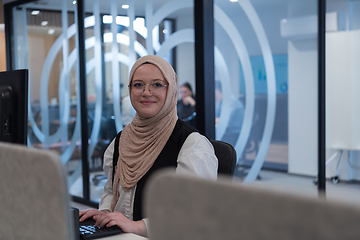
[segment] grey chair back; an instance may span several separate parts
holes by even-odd
[[[1,215],[0,224],[0,239],[18,239],[37,240],[41,239],[62,240],[74,239],[74,235],[72,219],[70,214],[69,199],[66,177],[60,159],[53,153],[49,151],[31,149],[22,145],[8,144],[0,142],[0,211]]]
[[[360,233],[359,223],[360,215],[360,206],[349,205],[296,195],[292,195],[243,185],[238,182],[223,181],[221,177],[216,181],[193,176],[176,174],[172,171],[163,171],[156,172],[148,183],[145,194],[145,211],[149,219],[149,239],[164,240],[181,240],[185,239],[208,240],[217,240],[221,239],[230,240],[234,239],[261,240],[265,239],[272,240],[306,239],[347,240],[359,239]]]
[[[216,157],[218,158],[218,174],[228,175],[229,176],[233,176],[235,170],[236,162],[236,152],[233,146],[225,142],[217,140],[210,140],[214,148]]]

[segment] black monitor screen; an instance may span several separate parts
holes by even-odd
[[[0,128],[0,141],[5,142],[21,144],[27,145],[27,124],[28,90],[28,70],[24,69],[20,70],[16,70],[12,71],[0,72]]]

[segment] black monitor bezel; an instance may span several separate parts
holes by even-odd
[[[5,87],[10,86],[12,90],[12,114],[10,123],[11,125],[12,135],[11,140],[6,140],[6,142],[27,145],[27,137],[28,115],[28,69],[20,69],[18,70],[0,72],[0,87]],[[5,141],[0,139],[0,141]]]

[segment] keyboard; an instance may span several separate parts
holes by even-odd
[[[95,227],[95,220],[91,218],[87,219],[83,222],[79,222],[79,210],[75,208],[72,208],[75,224],[75,235],[77,239],[95,239],[109,236],[116,235],[122,233],[122,229],[117,226],[98,228],[100,227]]]
[[[96,228],[95,225],[95,220],[91,218],[92,219],[87,219],[83,222],[79,222],[79,229],[80,239],[94,239],[109,236],[118,234],[122,233],[122,231],[118,226],[106,227],[101,228],[97,226]]]

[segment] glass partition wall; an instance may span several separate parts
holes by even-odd
[[[80,102],[77,51],[77,21],[76,17],[77,11],[75,5],[68,1],[64,1],[49,9],[40,8],[35,4],[30,3],[17,6],[12,8],[13,32],[13,45],[14,52],[12,60],[13,69],[29,68],[28,141],[29,147],[48,149],[55,151],[59,154],[61,159],[69,174],[69,180],[70,191],[74,186],[79,184],[78,180],[82,173],[81,162],[81,152],[82,144],[80,136]],[[73,194],[80,197],[84,196],[81,191]]]
[[[68,184],[70,194],[81,199],[88,195],[91,202],[99,202],[106,179],[102,169],[104,151],[119,131],[132,120],[135,114],[130,102],[128,88],[128,75],[131,67],[138,58],[150,54],[155,54],[164,58],[177,70],[179,85],[186,82],[195,87],[194,66],[193,1],[136,1],[96,0],[82,1],[84,10],[84,56],[79,56],[79,37],[77,11],[77,2],[68,0],[60,1],[52,0],[43,4],[37,1],[22,4],[12,7],[12,22],[14,51],[11,64],[13,69],[28,68],[30,73],[28,147],[48,149],[57,151],[68,173]],[[86,104],[81,105],[80,87],[79,57],[85,59],[85,84]],[[82,143],[82,125],[85,121],[88,142]],[[82,122],[81,106],[86,106],[86,120]],[[87,148],[87,159],[83,159],[81,148]],[[88,166],[84,171],[84,163]],[[90,193],[84,193],[88,188]]]
[[[319,143],[319,118],[321,114],[318,102],[320,49],[318,25],[320,0],[273,0],[269,1],[249,0],[200,0],[195,5],[193,0],[122,0],[50,1],[19,1],[11,6],[10,30],[11,36],[11,54],[7,55],[8,69],[29,68],[30,75],[28,141],[29,147],[57,150],[67,171],[69,191],[77,200],[95,204],[99,201],[106,179],[102,169],[104,151],[119,131],[133,119],[135,113],[129,101],[128,76],[131,66],[139,57],[149,54],[155,54],[168,60],[177,72],[179,87],[186,82],[192,87],[197,104],[197,120],[204,119],[204,115],[215,110],[210,117],[215,123],[208,135],[232,144],[238,153],[234,179],[246,184],[263,183],[272,178],[279,187],[299,191],[299,184],[288,180],[288,176],[306,176],[304,189],[317,195],[316,180],[319,170],[319,154],[324,143]],[[354,64],[357,60],[357,21],[360,1],[327,0],[326,21],[326,96],[326,160],[326,178],[335,183],[360,181],[356,132],[356,74]],[[201,8],[210,2],[212,7],[206,6],[206,11],[213,11],[214,27],[214,47],[206,48],[206,53],[214,49],[214,69],[203,63],[205,54],[200,48],[207,43],[203,36],[213,31],[201,31],[210,25],[198,23],[205,14]],[[213,79],[199,79],[198,71],[215,72]],[[197,122],[199,129],[208,129],[209,118]],[[268,170],[274,170],[286,174],[286,178],[275,175],[268,175]],[[84,15],[79,24],[79,2]],[[211,108],[206,100],[215,97],[215,101]],[[337,47],[341,40],[346,47]],[[214,87],[215,91],[205,91]]]
[[[217,115],[216,138],[233,144],[239,158],[235,175],[241,178],[246,182],[252,182],[257,178],[261,168],[275,169],[298,174],[316,176],[318,152],[317,143],[317,104],[318,52],[317,41],[318,33],[316,28],[317,20],[317,0],[298,1],[288,0],[258,1],[254,0],[234,1],[226,1],[214,0],[215,37],[215,51],[216,81],[215,90]]]
[[[277,187],[296,192],[303,190],[317,195],[316,186],[321,187],[317,178],[323,166],[324,178],[328,179],[327,196],[332,199],[342,200],[341,188],[349,188],[348,198],[356,202],[360,193],[358,185],[360,178],[358,146],[358,97],[357,65],[359,61],[357,52],[358,46],[357,36],[360,1],[336,0],[322,1],[322,6],[326,6],[325,20],[320,27],[324,29],[324,38],[326,43],[319,40],[319,1],[313,0],[300,1],[288,0],[259,1],[255,0],[229,1],[214,0],[215,48],[215,80],[216,138],[232,144],[236,149],[238,157],[235,178],[245,183],[263,183],[274,177],[265,170],[274,170],[286,172],[291,176],[305,176],[305,182],[289,188],[287,180],[277,180]],[[321,65],[327,70],[325,76],[326,88],[320,84],[321,76]],[[319,66],[320,47],[326,49],[325,57]],[[327,99],[319,105],[320,93],[323,89]],[[323,146],[326,141],[326,151],[323,155],[324,161],[320,163]],[[326,131],[320,134],[320,130],[326,126]],[[327,120],[321,123],[321,117]],[[321,111],[326,104],[326,111]]]

